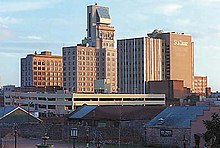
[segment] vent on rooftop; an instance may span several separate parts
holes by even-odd
[[[159,118],[157,125],[162,125],[164,122],[164,118]]]

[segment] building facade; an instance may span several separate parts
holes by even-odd
[[[24,58],[21,59],[21,85],[22,87],[29,86],[46,87],[44,86],[62,86],[62,57],[60,56],[56,56],[51,54],[53,53],[48,51],[44,51],[39,54],[38,55],[35,51],[35,54],[29,54]]]
[[[78,46],[72,46],[68,47],[63,47],[62,53],[63,57],[63,86],[64,90],[67,90],[71,92],[85,93],[93,93],[94,91],[94,81],[96,78],[96,52],[94,47]]]
[[[193,93],[202,95],[206,95],[207,81],[207,76],[194,76],[194,84]]]
[[[219,114],[220,112],[219,107],[201,106],[174,106],[172,107],[168,107],[160,113],[154,118],[150,121],[145,124],[146,129],[145,134],[146,132],[146,144],[152,147],[178,147],[189,148],[198,147],[200,148],[209,146],[207,144],[204,139],[204,134],[207,130],[204,123],[205,120],[211,121],[213,113],[215,113]]]
[[[93,51],[94,53],[89,58],[95,59],[90,61],[90,64],[92,61],[94,66],[95,64],[95,70],[90,71],[94,77],[91,83],[93,83],[92,86],[90,83],[90,88],[91,89],[87,88],[84,90],[77,89],[73,90],[72,88],[72,84],[70,85],[66,85],[69,83],[73,83],[69,79],[69,78],[73,80],[74,76],[68,77],[68,78],[64,75],[65,82],[63,83],[66,83],[65,89],[70,90],[73,92],[82,93],[80,92],[89,93],[94,92],[94,84],[94,80],[103,80],[110,85],[110,92],[113,93],[117,91],[117,60],[116,62],[117,57],[117,53],[115,48],[114,47],[114,34],[115,30],[113,26],[109,25],[111,24],[111,20],[108,7],[99,6],[95,5],[91,5],[87,7],[87,37],[85,37],[80,46],[86,46],[82,49],[88,48],[88,49]],[[77,86],[81,83],[79,79],[75,79],[75,81],[76,87],[81,88]],[[73,59],[66,58],[65,61],[67,63],[71,63]],[[74,62],[79,63],[78,58],[76,58]],[[63,52],[66,48],[67,49],[72,47],[63,47]],[[81,71],[83,73],[87,73],[86,69]],[[69,70],[64,69],[64,74]],[[77,47],[72,48],[75,49],[79,49],[78,45]],[[70,67],[71,70],[74,67]],[[75,69],[76,72],[79,69]],[[67,55],[70,56],[75,56],[73,55]],[[77,72],[75,73],[79,73],[81,72]],[[65,58],[65,54],[64,57],[62,58]]]
[[[170,32],[164,33],[163,32],[158,30],[154,30],[153,33],[148,34],[149,37],[155,38],[162,39],[163,45],[163,58],[164,56],[163,67],[164,71],[163,76],[165,80],[183,80],[184,82],[184,87],[188,88],[193,89],[193,85],[194,67],[194,44],[192,41],[192,37],[191,35],[187,35],[183,33]]]
[[[181,80],[163,80],[161,81],[149,81],[148,84],[148,93],[151,94],[165,94],[166,98],[173,99],[183,99],[187,97],[190,93],[190,91],[188,91],[186,87],[183,86],[183,81]]]
[[[117,52],[114,46],[114,34],[115,30],[113,26],[111,26],[111,19],[108,7],[98,6],[96,3],[95,5],[91,5],[87,7],[87,37],[84,39],[83,44],[86,43],[90,46],[95,47],[96,49],[96,66],[97,64],[96,79],[99,80],[105,80],[106,83],[110,85],[110,92],[113,93],[117,91]]]
[[[118,84],[118,91],[121,93],[146,93],[147,87],[147,82],[149,81],[158,80],[162,80],[163,79],[163,75],[162,63],[163,59],[162,52],[162,40],[160,39],[155,39],[147,37],[143,37],[139,38],[123,39],[117,41],[117,54]]]
[[[86,104],[86,105],[105,106],[123,106],[130,105],[128,106],[138,105],[142,106],[153,105],[164,106],[165,104],[165,95],[163,94],[91,94],[69,93],[50,93],[28,92],[7,92],[5,93],[4,94],[4,105],[7,106],[20,106],[31,112],[39,112],[40,116],[57,115],[64,115],[70,113],[71,111],[76,109],[76,108]]]

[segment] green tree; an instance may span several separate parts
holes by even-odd
[[[207,143],[212,147],[210,148],[220,148],[220,118],[218,114],[216,113],[215,112],[212,116],[212,117],[211,121],[207,120],[204,120],[203,123],[204,123],[207,130],[204,134],[204,138]]]

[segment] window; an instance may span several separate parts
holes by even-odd
[[[40,104],[39,103],[39,108],[46,108],[46,105]]]
[[[56,98],[48,98],[48,101],[56,101]]]

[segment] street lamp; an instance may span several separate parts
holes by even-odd
[[[75,148],[75,139],[77,138],[78,132],[77,128],[71,128],[70,133],[70,135],[73,139],[73,144],[72,148]]]
[[[89,128],[87,126],[86,133],[86,139],[87,145],[86,143],[86,148],[89,148]]]
[[[14,148],[17,148],[17,133],[18,131],[17,126],[18,125],[14,124]]]
[[[183,144],[183,148],[186,148],[187,142],[188,141],[185,136],[184,134]]]

